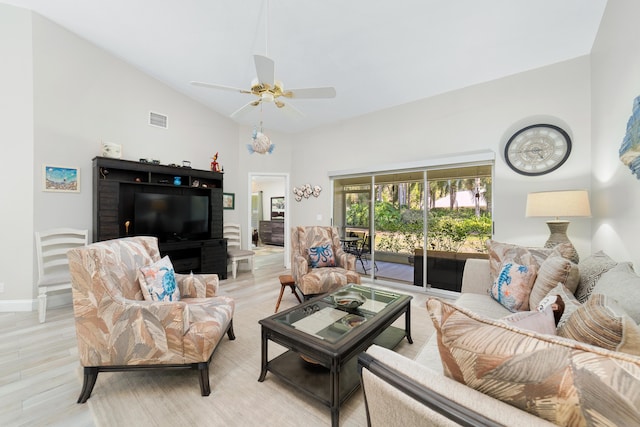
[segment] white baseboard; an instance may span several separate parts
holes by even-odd
[[[34,300],[0,300],[0,312],[20,312],[33,311],[35,303]]]
[[[33,299],[17,300],[0,300],[0,312],[20,312],[37,311],[38,307],[38,298]],[[71,293],[52,294],[47,296],[47,309],[52,308],[56,308],[64,306],[71,305],[72,301]]]

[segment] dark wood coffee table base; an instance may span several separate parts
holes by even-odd
[[[328,406],[331,410],[332,426],[339,426],[339,408],[358,388],[360,384],[357,368],[357,356],[374,343],[393,350],[405,337],[412,344],[410,321],[410,297],[400,303],[392,312],[382,316],[384,321],[379,327],[368,331],[342,345],[339,349],[326,346],[305,338],[305,334],[291,333],[266,319],[260,321],[262,333],[262,356],[261,371],[258,381],[263,382],[268,371],[298,390]],[[274,341],[290,350],[268,361],[268,341]],[[405,316],[405,330],[390,325],[404,314]],[[302,359],[301,354],[312,360],[319,361],[317,366]]]

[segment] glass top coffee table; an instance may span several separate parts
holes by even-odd
[[[258,381],[263,382],[268,371],[302,392],[320,401],[331,409],[332,427],[339,424],[339,406],[347,400],[360,385],[357,369],[357,355],[374,343],[392,349],[405,338],[412,344],[410,324],[410,296],[358,285],[352,285],[330,294],[314,298],[290,309],[261,320],[262,346],[261,373]],[[289,350],[268,361],[268,341],[282,345]],[[405,330],[390,325],[404,314],[405,318]],[[355,308],[345,304],[360,298],[362,304]]]

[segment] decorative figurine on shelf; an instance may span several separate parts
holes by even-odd
[[[216,152],[211,163],[211,171],[217,172],[221,172],[222,170],[220,165],[217,161],[218,157],[218,152]]]

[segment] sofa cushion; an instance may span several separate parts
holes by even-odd
[[[594,287],[602,275],[609,270],[617,265],[617,262],[610,258],[607,254],[602,251],[599,251],[579,262],[579,272],[580,278],[578,286],[575,291],[575,295],[579,302],[583,303],[586,302]]]
[[[553,311],[550,305],[546,307],[546,308],[540,311],[525,311],[512,314],[501,319],[500,320],[505,323],[519,328],[544,334],[556,335],[556,326]]]
[[[310,264],[313,268],[324,267],[335,267],[336,265],[334,254],[330,243],[310,248],[309,247],[308,252]]]
[[[593,294],[586,303],[576,310],[562,327],[558,329],[558,335],[564,337],[594,345],[610,350],[623,352],[640,356],[640,328],[611,297],[600,294]]]
[[[162,259],[148,266],[139,268],[143,278],[140,282],[142,292],[145,300],[150,301],[176,301],[180,300],[180,293],[176,282],[174,269],[168,256],[164,256]]]
[[[542,263],[539,269],[529,297],[529,307],[536,307],[540,302],[548,293],[552,289],[559,283],[564,284],[572,293],[576,290],[580,278],[577,264],[563,257],[555,251]]]
[[[560,337],[529,332],[503,323],[480,316],[442,300],[429,298],[427,306],[437,332],[438,343],[445,375],[481,392],[559,425],[640,425],[640,357],[604,349]]]
[[[506,316],[512,313],[508,309],[497,302],[487,294],[484,295],[471,293],[462,293],[456,301],[456,304],[480,315],[494,319],[498,319]]]
[[[499,242],[490,239],[485,243],[489,254],[491,282],[495,281],[500,271],[502,264],[506,261],[514,261],[523,265],[534,265],[539,269],[546,258],[555,252],[565,258],[570,259],[573,253],[573,246],[569,243],[560,244],[552,248],[545,248],[527,247],[519,245]]]
[[[603,294],[611,297],[617,301],[622,308],[636,323],[640,323],[640,278],[635,272],[630,262],[623,262],[618,264],[603,274],[593,288],[592,294]]]
[[[503,265],[497,278],[493,283],[491,290],[491,296],[493,298],[512,312],[529,310],[529,297],[533,283],[536,277],[537,267],[534,265],[522,265],[515,262],[507,261]]]

